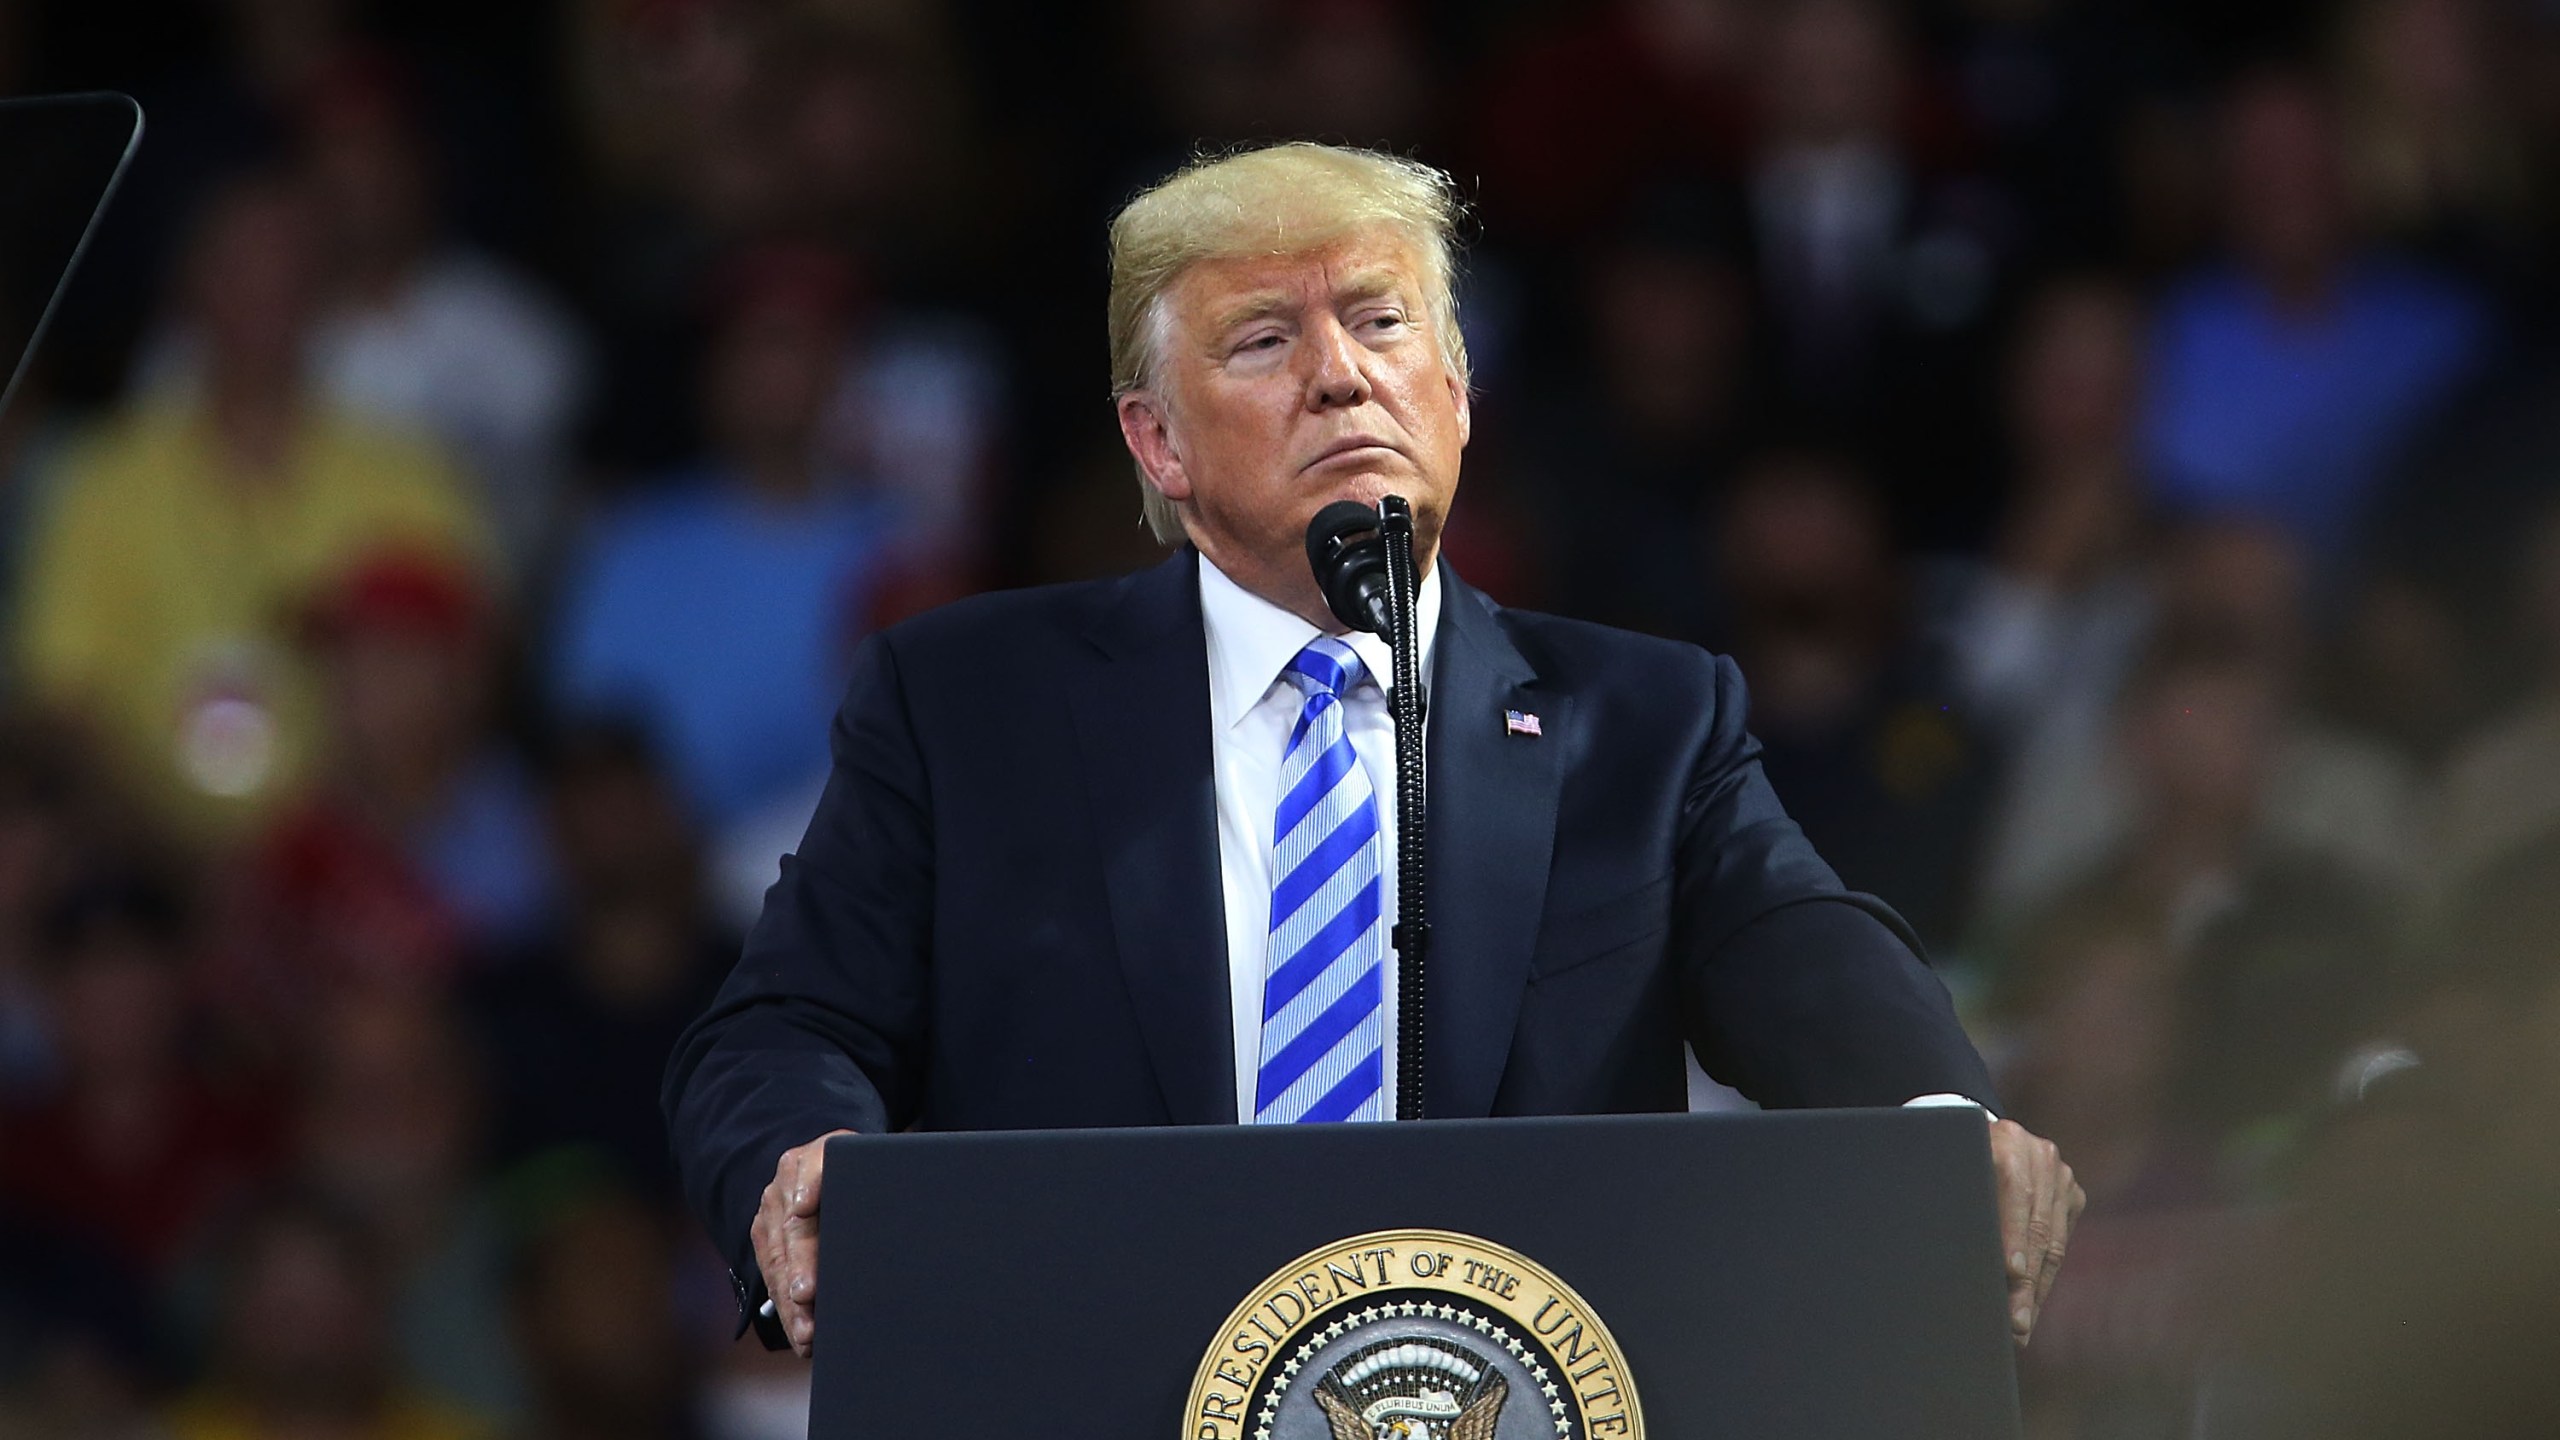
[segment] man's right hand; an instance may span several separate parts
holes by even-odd
[[[820,1192],[826,1142],[834,1136],[855,1133],[840,1129],[782,1153],[772,1182],[764,1189],[751,1233],[754,1252],[773,1304],[796,1353],[805,1358],[812,1354],[816,1301]]]

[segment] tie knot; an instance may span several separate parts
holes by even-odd
[[[1337,638],[1321,635],[1304,647],[1291,661],[1283,672],[1287,679],[1310,698],[1322,693],[1342,700],[1367,674],[1365,666],[1348,644]]]

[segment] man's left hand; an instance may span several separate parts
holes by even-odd
[[[1992,1123],[1990,1139],[1996,1182],[2003,1250],[2010,1286],[2010,1315],[2014,1340],[2025,1345],[2058,1273],[2072,1227],[2085,1206],[2086,1196],[2056,1147],[2009,1119]]]

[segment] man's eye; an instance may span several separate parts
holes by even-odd
[[[1248,340],[1238,347],[1240,351],[1268,350],[1282,343],[1282,337],[1276,334],[1264,334]]]

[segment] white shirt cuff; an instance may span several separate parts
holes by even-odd
[[[1948,1092],[1940,1092],[1915,1097],[1905,1102],[1903,1108],[1926,1108],[1960,1106],[1969,1106],[1981,1109],[1986,1116],[1986,1120],[1996,1122],[2000,1117],[1987,1106],[1970,1097]]]

